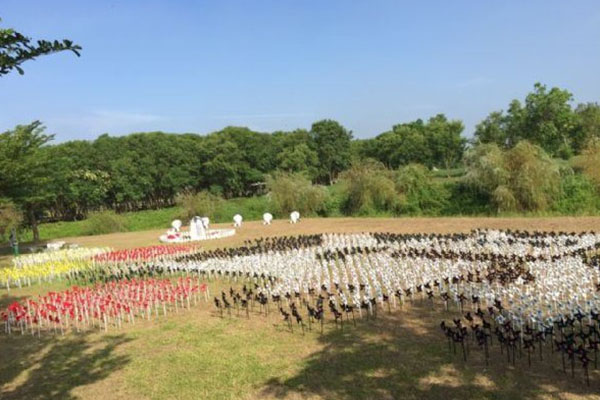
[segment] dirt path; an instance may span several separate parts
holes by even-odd
[[[333,232],[364,232],[385,231],[401,233],[434,232],[444,233],[459,232],[467,232],[476,228],[515,229],[526,230],[581,231],[598,230],[600,226],[600,217],[564,217],[542,218],[453,218],[318,218],[304,219],[294,225],[284,220],[276,220],[269,226],[265,226],[259,221],[245,222],[233,237],[200,242],[203,247],[209,248],[233,246],[241,244],[246,240],[264,236],[275,236]],[[165,230],[152,230],[139,232],[116,233],[104,235],[76,237],[63,239],[70,243],[77,243],[83,246],[107,246],[118,249],[159,244],[158,238]],[[231,224],[216,224],[210,227],[217,228],[231,227]]]

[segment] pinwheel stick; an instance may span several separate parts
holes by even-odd
[[[487,340],[487,336],[485,336],[484,337],[484,348],[485,362],[487,367],[489,363],[489,353]],[[483,334],[485,335],[485,333]]]

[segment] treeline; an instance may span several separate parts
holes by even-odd
[[[514,99],[505,111],[494,111],[478,125],[471,140],[464,137],[464,124],[440,114],[428,119],[399,124],[371,139],[355,140],[351,132],[334,120],[316,121],[310,129],[287,132],[259,133],[243,127],[231,127],[206,135],[193,134],[137,133],[115,138],[105,134],[92,141],[72,141],[52,145],[53,135],[46,134],[43,125],[37,121],[0,134],[0,220],[15,222],[14,215],[21,214],[25,224],[35,229],[40,221],[78,220],[97,210],[131,211],[160,208],[173,205],[184,196],[204,191],[221,198],[245,197],[267,193],[282,200],[286,191],[297,191],[310,185],[330,185],[339,181],[346,195],[327,198],[313,191],[311,201],[347,214],[366,214],[380,210],[396,214],[411,213],[481,213],[554,210],[558,212],[578,212],[564,193],[580,196],[584,186],[595,199],[594,167],[595,141],[600,135],[600,106],[596,103],[573,105],[573,97],[568,91],[536,84],[523,103]],[[531,185],[531,178],[522,174],[539,161],[543,163],[535,182],[543,183],[525,198],[523,186]],[[466,171],[466,175],[440,183],[437,169]],[[286,189],[277,191],[274,185],[276,176],[287,176]],[[0,230],[7,230],[8,222],[0,222]],[[585,158],[586,168],[575,161]],[[552,194],[552,198],[545,199],[541,192]],[[289,179],[302,176],[302,183]]]
[[[0,136],[0,145],[5,152],[1,166],[6,173],[0,180],[3,192],[25,205],[35,200],[49,218],[65,220],[83,218],[89,211],[107,207],[120,212],[162,207],[173,205],[177,194],[205,190],[225,198],[248,196],[263,192],[267,175],[275,170],[306,173],[314,182],[329,183],[351,163],[351,133],[335,121],[324,120],[313,124],[311,131],[299,130],[291,132],[259,133],[243,127],[230,127],[204,136],[198,134],[136,133],[119,137],[103,135],[92,141],[72,141],[51,145],[52,135],[46,135],[40,122],[18,127]],[[21,193],[25,186],[35,187],[34,193]]]

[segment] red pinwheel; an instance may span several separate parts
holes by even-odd
[[[6,324],[9,334],[12,328],[31,329],[33,334],[34,324],[39,331],[43,328],[59,329],[62,334],[66,328],[73,327],[78,330],[95,326],[108,330],[109,326],[119,327],[125,321],[133,322],[136,315],[150,318],[153,309],[162,308],[164,315],[172,306],[176,310],[180,307],[190,307],[190,300],[199,289],[191,278],[185,277],[173,282],[167,279],[126,280],[106,283],[84,288],[75,286],[62,292],[49,292],[36,301],[28,299],[25,303],[13,302],[2,313],[2,319]],[[43,321],[51,321],[51,326],[46,325]]]

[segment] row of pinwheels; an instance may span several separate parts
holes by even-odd
[[[201,295],[205,302],[208,298],[207,285],[198,283],[194,278],[180,278],[175,280],[164,279],[125,280],[86,287],[74,286],[62,292],[50,292],[37,298],[13,303],[0,313],[6,333],[14,333],[40,335],[42,331],[64,332],[70,329],[78,331],[95,327],[106,331],[111,327],[120,327],[125,323],[135,323],[136,318],[149,319],[181,309],[187,309],[198,302]]]
[[[40,283],[60,279],[65,276],[74,271],[91,268],[91,259],[96,255],[111,251],[107,248],[78,248],[76,249],[68,249],[49,252],[24,255],[14,258],[12,267],[4,268],[0,269],[0,285],[8,289],[12,286],[17,286],[30,285],[34,283]]]
[[[6,288],[28,286],[32,284],[64,279],[71,279],[83,272],[88,272],[100,269],[109,269],[124,265],[131,265],[135,263],[153,262],[177,257],[186,254],[197,252],[198,248],[192,245],[183,245],[173,246],[160,245],[124,250],[112,250],[108,248],[82,248],[62,250],[21,256],[14,258],[12,267],[0,269],[0,286]]]
[[[98,263],[106,263],[110,264],[123,263],[145,262],[160,259],[166,257],[172,257],[190,253],[196,252],[200,249],[195,245],[154,245],[156,246],[151,246],[105,252],[97,254],[93,257],[93,260]]]

